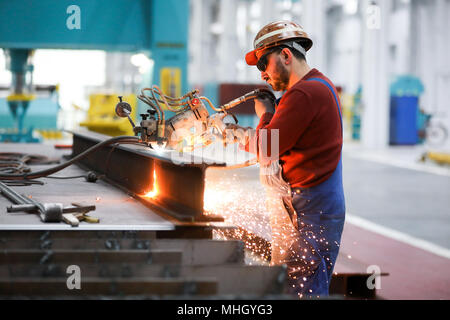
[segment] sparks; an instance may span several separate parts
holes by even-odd
[[[230,235],[226,231],[216,230],[215,235],[216,239],[240,239],[244,242],[246,250],[249,250],[250,258],[261,263],[265,263],[261,260],[267,259],[270,252],[254,235],[260,236],[270,234],[269,217],[269,213],[266,209],[265,200],[265,191],[262,186],[255,186],[252,182],[242,181],[239,176],[235,174],[227,176],[222,175],[220,171],[208,171],[207,174],[204,197],[204,215],[219,215],[224,217],[225,221],[240,228],[247,231],[245,232],[237,230]]]
[[[157,196],[158,192],[156,181],[156,170],[154,170],[153,173],[153,189],[145,194],[144,197],[149,198],[155,198]]]
[[[223,217],[226,222],[238,227],[241,229],[229,233],[223,230],[214,230],[214,238],[223,240],[232,239],[239,239],[243,241],[246,249],[250,255],[248,256],[253,261],[258,264],[269,258],[271,247],[267,248],[267,244],[252,235],[268,239],[275,237],[279,238],[281,246],[276,242],[271,244],[277,249],[280,254],[288,254],[306,262],[306,256],[309,251],[309,244],[306,240],[301,252],[296,252],[283,247],[285,242],[289,241],[296,236],[295,231],[287,225],[283,225],[283,217],[277,214],[273,215],[271,210],[276,210],[276,204],[270,202],[271,198],[266,196],[266,191],[262,185],[257,184],[253,181],[249,179],[244,180],[239,174],[226,175],[219,171],[207,171],[207,177],[205,180],[204,205],[204,215],[219,215]],[[283,227],[271,229],[270,225],[272,218],[275,226],[278,220]],[[312,233],[309,237],[322,242],[327,240]],[[315,261],[307,263],[309,267],[315,267]],[[306,224],[301,222],[303,226]]]

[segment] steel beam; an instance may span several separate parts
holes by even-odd
[[[224,166],[220,163],[207,164],[196,159],[191,163],[184,163],[176,164],[166,154],[158,153],[149,147],[132,145],[115,145],[102,148],[80,161],[81,164],[103,175],[107,181],[125,190],[137,199],[157,212],[184,222],[224,221],[222,217],[204,215],[203,202],[205,183],[205,172],[208,166]],[[96,144],[109,138],[108,136],[90,132],[74,132],[73,139],[72,157],[76,156]],[[156,174],[157,197],[153,198],[143,197],[145,193],[152,190],[154,186],[154,170]]]

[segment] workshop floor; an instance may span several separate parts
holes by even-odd
[[[379,267],[390,275],[382,278],[381,285],[378,295],[387,299],[450,299],[450,166],[442,166],[428,161],[424,163],[418,161],[426,150],[423,146],[409,146],[391,147],[377,151],[369,151],[357,144],[346,143],[344,147],[344,184],[347,208],[347,222],[344,230],[342,250],[347,255],[341,254],[340,259],[348,259],[348,255]]]

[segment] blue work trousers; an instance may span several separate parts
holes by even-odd
[[[297,295],[302,298],[324,296],[329,295],[329,287],[334,267],[339,251],[345,216],[345,202],[342,184],[342,161],[340,161],[335,171],[329,179],[317,186],[309,188],[296,188],[291,190],[291,204],[295,212],[285,205],[293,227],[290,232],[284,232],[284,243],[287,247],[281,249],[281,257],[278,252],[278,263],[283,263],[287,265],[289,292]]]

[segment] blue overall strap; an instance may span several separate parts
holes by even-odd
[[[343,127],[341,111],[339,100],[336,93],[330,83],[329,84],[326,80],[319,78],[311,78],[306,81],[316,81],[320,82],[328,87],[332,94],[333,94],[336,104],[338,108],[339,115],[341,123],[341,128],[343,131]]]

